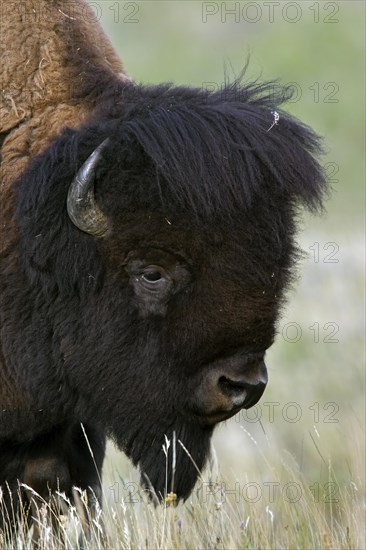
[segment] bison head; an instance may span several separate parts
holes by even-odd
[[[275,92],[273,85],[242,85],[236,83],[216,93],[187,88],[126,86],[105,95],[89,124],[79,130],[66,130],[45,152],[32,162],[20,182],[18,215],[22,242],[22,264],[28,287],[28,300],[33,303],[32,330],[37,332],[37,343],[28,335],[30,351],[37,346],[38,363],[33,366],[34,391],[30,393],[30,406],[52,408],[58,416],[100,425],[141,468],[145,484],[163,495],[166,488],[184,499],[191,490],[209,452],[209,442],[215,424],[258,402],[268,381],[264,354],[273,341],[278,315],[297,254],[294,238],[296,213],[301,204],[313,209],[320,207],[325,185],[323,171],[314,157],[320,151],[319,140],[311,130],[277,108],[282,92]],[[170,439],[176,438],[176,472],[172,468],[172,458],[161,451],[165,435]]]

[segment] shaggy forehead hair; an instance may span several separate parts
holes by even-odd
[[[257,199],[264,200],[269,193],[272,197],[281,196],[314,210],[320,206],[325,188],[325,179],[323,171],[316,158],[322,151],[319,137],[309,128],[278,107],[286,97],[286,91],[273,82],[244,85],[237,81],[213,92],[205,90],[164,85],[147,87],[131,85],[121,90],[120,99],[112,108],[99,114],[116,120],[102,131],[110,135],[114,144],[137,144],[152,162],[157,174],[156,182],[163,202],[176,204],[200,216],[207,214],[228,216],[233,211],[248,210]],[[278,123],[274,124],[275,111],[279,116]],[[115,148],[114,159],[119,156]]]
[[[302,204],[313,211],[321,206],[323,196],[327,189],[324,172],[316,157],[321,151],[320,141],[315,132],[278,108],[285,95],[284,91],[273,83],[244,85],[236,81],[217,92],[167,85],[153,86],[120,85],[116,90],[115,82],[98,98],[92,121],[80,129],[67,129],[40,155],[32,161],[20,180],[17,214],[22,235],[24,261],[31,280],[42,279],[46,285],[55,285],[68,292],[70,288],[97,286],[103,269],[95,240],[75,230],[66,212],[66,198],[69,187],[78,170],[96,147],[109,137],[109,143],[98,166],[95,186],[97,199],[108,216],[124,217],[125,213],[143,210],[175,214],[210,228],[230,225],[234,235],[242,219],[250,217],[253,242],[260,235],[262,241],[271,238],[271,243],[266,245],[267,254],[274,248],[274,241],[289,249],[294,230],[293,209]],[[279,121],[274,126],[274,109],[279,113]]]

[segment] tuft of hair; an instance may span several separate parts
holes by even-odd
[[[227,83],[219,90],[212,90],[173,86],[169,84],[157,86],[142,86],[130,85],[124,88],[113,112],[119,123],[108,130],[113,142],[119,144],[138,143],[155,167],[160,196],[167,206],[171,202],[200,216],[207,214],[228,216],[233,211],[248,210],[257,199],[264,200],[266,196],[279,197],[284,196],[294,204],[304,206],[312,211],[320,210],[328,190],[325,172],[318,159],[324,152],[321,139],[312,129],[281,109],[280,105],[290,98],[289,92],[275,81],[262,83],[254,82],[245,84],[238,79],[231,83]]]

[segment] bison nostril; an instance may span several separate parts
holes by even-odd
[[[217,383],[220,390],[230,401],[234,406],[248,408],[256,404],[262,395],[266,386],[267,380],[267,371],[264,362],[261,362],[252,372],[244,376],[235,376],[231,377],[224,375],[220,376]]]
[[[241,394],[245,392],[248,388],[248,384],[246,382],[238,380],[233,380],[222,375],[219,379],[218,383],[220,387],[224,392],[225,393],[229,393],[231,396],[234,392],[236,394],[240,393]]]
[[[224,394],[231,398],[234,398],[235,400],[244,401],[250,388],[250,384],[241,380],[232,380],[225,376],[221,376],[218,383],[219,387]]]
[[[242,380],[234,380],[229,378],[225,376],[221,376],[218,381],[218,385],[222,393],[226,396],[233,407],[242,407],[248,398],[248,394],[250,394],[250,384]]]

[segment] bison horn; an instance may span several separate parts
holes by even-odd
[[[85,162],[76,175],[69,188],[67,200],[67,211],[70,218],[74,225],[82,231],[95,236],[100,237],[106,234],[109,228],[108,220],[106,216],[99,207],[96,201],[94,191],[94,181],[96,168],[103,151],[109,143],[109,138],[107,138],[97,147]]]

